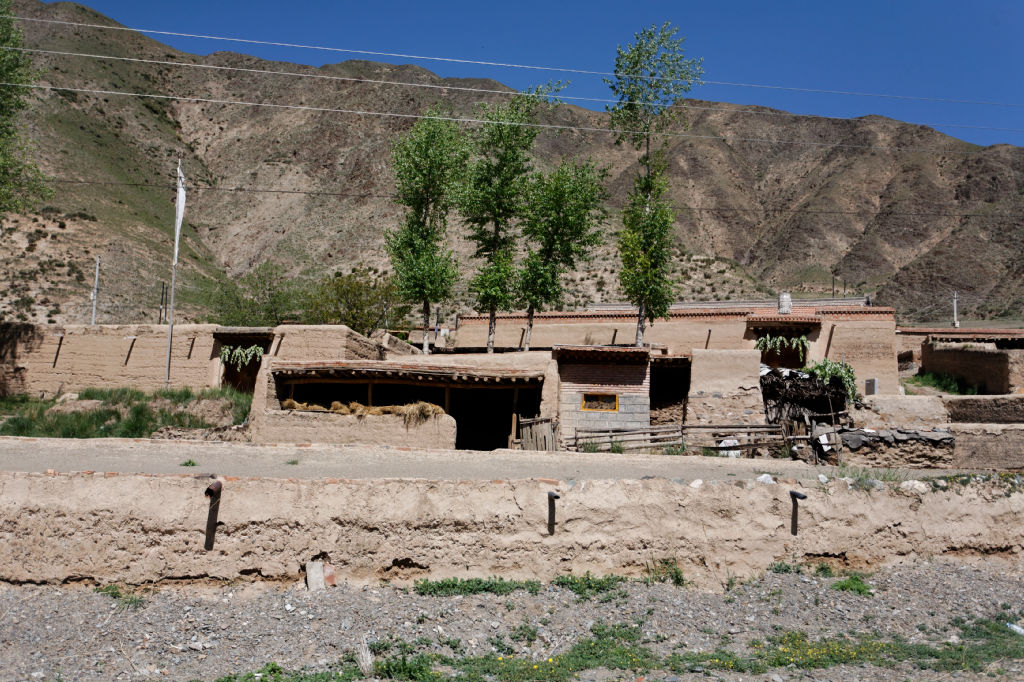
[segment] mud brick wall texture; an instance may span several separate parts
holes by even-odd
[[[954,424],[950,426],[955,438],[955,447],[952,466],[965,469],[1024,470],[1024,425],[996,424]]]
[[[949,347],[939,344],[923,344],[922,349],[922,370],[929,373],[947,374],[960,378],[970,385],[978,387],[979,392],[986,394],[1005,394],[1010,392],[1010,360],[1009,351],[975,348],[966,348],[960,345]]]
[[[70,580],[141,583],[188,579],[234,580],[254,575],[271,580],[299,581],[303,566],[326,551],[340,578],[367,582],[429,578],[502,576],[547,580],[569,573],[642,575],[651,557],[677,557],[686,576],[705,588],[721,589],[723,576],[759,576],[775,561],[816,563],[822,556],[841,557],[846,567],[867,571],[907,557],[982,556],[995,552],[1017,567],[1024,556],[1020,523],[1024,510],[1024,494],[981,483],[934,492],[913,493],[890,488],[866,494],[836,480],[803,488],[809,498],[800,503],[799,536],[790,535],[790,489],[796,485],[710,484],[698,488],[667,480],[570,482],[539,479],[485,481],[224,479],[212,549],[204,549],[210,501],[204,494],[210,477],[94,474],[0,474],[0,581],[54,583]],[[547,491],[559,492],[555,535],[547,531]]]
[[[1024,395],[1013,395],[1003,396],[943,396],[942,401],[951,422],[976,423],[1019,424],[1024,423]]]
[[[0,325],[0,394],[23,393],[47,397],[88,388],[132,388],[147,391],[163,389],[166,375],[168,329],[166,325],[40,325],[31,333],[8,334],[10,342],[2,343],[5,331],[10,332],[10,325]],[[275,328],[269,355],[279,360],[378,359],[385,352],[384,346],[343,326],[310,326],[288,325]],[[222,378],[221,343],[215,336],[218,325],[175,325],[171,353],[170,387],[199,389],[218,386]],[[391,341],[387,353],[402,354],[415,352],[410,345]]]

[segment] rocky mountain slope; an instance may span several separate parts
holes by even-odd
[[[42,85],[106,91],[92,94],[40,89],[25,123],[41,167],[56,178],[56,194],[42,214],[5,220],[0,276],[25,289],[18,312],[35,319],[86,319],[94,255],[103,257],[100,321],[155,321],[161,282],[169,280],[174,166],[179,154],[193,190],[189,195],[180,300],[187,315],[202,317],[196,289],[202,280],[237,276],[263,260],[278,262],[295,275],[313,276],[358,265],[386,269],[382,231],[397,225],[399,213],[391,201],[390,151],[394,138],[412,126],[412,118],[345,113],[336,110],[416,115],[442,100],[458,114],[471,115],[478,102],[502,98],[456,88],[507,89],[492,81],[441,78],[421,68],[353,60],[320,68],[269,62],[230,52],[197,57],[129,32],[23,22],[27,48],[168,62],[161,64],[36,54]],[[819,294],[830,291],[834,273],[853,290],[897,307],[902,320],[946,318],[950,289],[959,289],[964,317],[1022,317],[1024,288],[1024,150],[1003,144],[983,149],[927,128],[878,117],[838,120],[797,117],[766,108],[692,101],[684,124],[667,140],[678,245],[677,269],[681,299],[742,298],[782,289]],[[613,231],[637,158],[602,131],[543,131],[537,142],[537,166],[548,169],[563,156],[590,157],[609,168]],[[615,251],[610,241],[571,281],[572,304],[618,300]],[[115,25],[111,20],[77,4],[14,0],[21,16]],[[606,114],[564,105],[547,115],[548,124],[606,128]],[[301,109],[123,96],[116,91],[308,107]],[[474,268],[456,217],[450,232],[467,274]],[[46,234],[34,251],[28,251],[29,235],[41,228]],[[237,69],[285,71],[312,77],[266,75]],[[394,81],[439,86],[425,89],[369,82]],[[466,308],[465,284],[455,307]]]

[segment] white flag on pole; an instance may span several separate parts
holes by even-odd
[[[177,173],[177,188],[176,205],[175,236],[174,245],[173,264],[176,265],[178,261],[178,253],[181,228],[184,214],[186,197],[185,184],[185,180],[181,168],[181,163],[179,158]]]

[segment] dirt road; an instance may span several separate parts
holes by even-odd
[[[737,459],[690,456],[638,455],[561,452],[405,450],[378,446],[284,445],[256,445],[232,442],[167,441],[139,439],[43,439],[0,437],[0,471],[44,472],[50,468],[60,472],[93,470],[128,473],[211,473],[219,475],[283,478],[418,478],[438,480],[475,480],[543,478],[592,480],[599,479],[637,479],[648,477],[713,480],[753,478],[767,471],[778,477],[812,481],[820,472],[831,476],[833,467],[816,468],[800,462],[774,459]],[[908,478],[951,473],[947,470],[908,470]],[[181,466],[186,461],[195,462],[195,466]]]

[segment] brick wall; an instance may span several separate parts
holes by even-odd
[[[649,363],[612,365],[595,363],[571,363],[566,362],[558,364],[561,384],[559,406],[561,437],[566,440],[572,439],[577,429],[641,429],[650,426],[650,407],[649,390],[650,378]],[[618,398],[618,410],[614,412],[582,410],[582,401],[584,393],[615,394]]]

